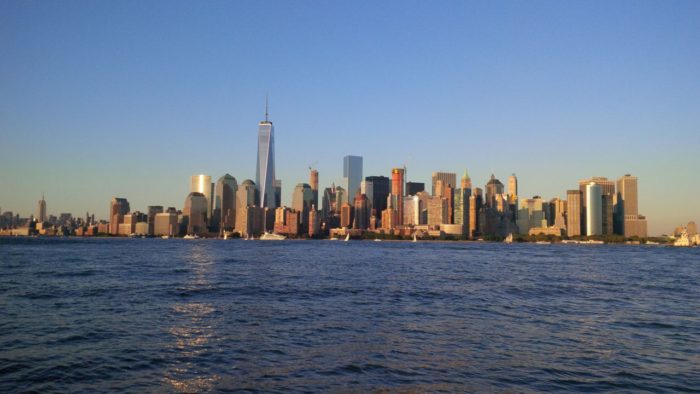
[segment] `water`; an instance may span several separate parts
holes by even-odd
[[[142,392],[255,390],[270,391],[562,391],[697,391],[700,387],[700,250],[637,246],[507,245],[502,244],[294,241],[285,242],[139,239],[0,239],[0,392],[90,392],[121,391]]]

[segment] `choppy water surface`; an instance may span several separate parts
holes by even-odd
[[[0,391],[78,392],[131,391],[213,391],[239,389],[270,391],[406,390],[411,391],[691,391],[700,389],[700,250],[632,246],[521,245],[446,243],[247,241],[133,239],[0,239]]]

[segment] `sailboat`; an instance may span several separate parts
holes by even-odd
[[[344,240],[346,242],[350,240],[350,233],[347,233],[347,234]]]
[[[416,233],[413,234],[413,238],[412,242],[415,242],[413,243],[417,242],[417,237]]]
[[[506,238],[505,238],[503,242],[509,244],[513,242],[513,234],[511,233],[510,232]]]

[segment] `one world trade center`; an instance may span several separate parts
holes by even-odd
[[[275,178],[274,151],[274,128],[272,122],[268,120],[267,100],[266,107],[265,120],[260,122],[258,132],[258,148],[256,174],[256,183],[259,193],[259,206],[272,209],[276,208],[275,193],[275,188],[274,184]]]

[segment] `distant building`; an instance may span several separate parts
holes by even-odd
[[[360,182],[362,181],[363,165],[363,158],[360,156],[349,155],[344,157],[343,162],[343,185],[349,197],[353,199],[355,195],[360,189]]]
[[[300,183],[295,186],[292,198],[292,208],[300,213],[301,217],[300,220],[300,224],[304,226],[308,224],[308,214],[314,204],[313,202],[314,196],[313,190],[309,184],[304,183]]]
[[[362,194],[358,191],[356,194],[354,201],[354,223],[353,228],[365,230],[369,227],[369,215],[370,217],[369,201],[366,195]]]
[[[276,178],[275,174],[274,133],[274,127],[272,122],[268,120],[267,101],[266,106],[265,120],[260,122],[258,126],[258,146],[255,184],[258,188],[259,200],[256,205],[263,208],[268,207],[272,209],[276,208],[275,183]]]
[[[647,222],[645,217],[639,214],[638,209],[638,178],[627,174],[617,180],[617,198],[616,211],[621,234],[628,238],[636,236],[640,238],[647,238]]]
[[[123,198],[112,198],[110,205],[110,229],[109,233],[113,235],[119,234],[119,225],[123,223],[123,219],[126,214],[130,211],[130,207],[127,199]]]
[[[154,235],[155,229],[155,221],[156,215],[163,212],[163,206],[147,206],[147,225],[148,223],[147,234],[150,235]]]
[[[490,180],[487,182],[485,191],[486,193],[485,205],[490,208],[495,208],[496,204],[496,196],[504,194],[504,186],[499,180],[495,178],[494,174],[492,174]]]
[[[319,193],[319,175],[318,171],[314,169],[310,169],[309,179],[309,183],[313,194],[313,205],[316,207],[320,206],[319,205],[319,199],[318,201]]]
[[[206,197],[203,193],[191,192],[187,197],[184,204],[183,212],[183,216],[187,218],[187,234],[201,234],[205,233],[207,229],[206,224],[207,206],[208,202]]]
[[[38,201],[37,206],[37,208],[35,218],[38,222],[42,223],[46,221],[47,220],[46,207],[46,202],[44,198],[44,195],[42,195],[42,199]]]
[[[579,180],[579,187],[582,197],[582,211],[586,212],[588,198],[587,200],[586,188],[592,181],[601,187],[601,200],[602,234],[614,234],[614,207],[615,183],[607,178],[595,176],[589,179]],[[584,214],[581,226],[587,230],[587,223],[586,225],[587,216]]]
[[[205,196],[207,205],[207,210],[206,214],[205,223],[208,223],[211,218],[213,207],[212,205],[213,199],[212,200],[214,185],[211,181],[211,176],[199,174],[201,175],[191,175],[190,192],[194,192],[199,193]]]
[[[603,220],[603,209],[602,190],[601,186],[594,182],[590,182],[586,187],[586,199],[587,203],[586,210],[586,236],[603,235],[603,230],[602,224]]]
[[[567,235],[570,237],[582,235],[581,230],[581,220],[582,210],[581,206],[582,202],[582,193],[578,190],[567,190],[567,213],[566,217],[567,223]]]
[[[228,231],[235,227],[235,217],[237,205],[236,199],[238,190],[237,180],[229,174],[225,174],[216,181],[215,210],[214,221],[216,225],[215,229],[222,229]]]
[[[418,192],[425,191],[425,184],[421,182],[406,182],[406,192],[405,190],[406,195],[416,195]]]
[[[381,212],[387,208],[387,197],[389,196],[391,189],[391,182],[389,178],[384,176],[370,176],[366,177],[365,176],[366,190],[371,189],[372,193],[371,195],[365,191],[365,193],[371,201],[371,208],[375,211],[377,219],[381,219]]]
[[[508,194],[509,198],[512,196],[518,197],[518,183],[517,178],[515,174],[513,174],[509,177],[508,182]]]
[[[399,226],[403,225],[403,208],[404,186],[404,179],[405,169],[401,168],[393,168],[392,171],[391,196],[392,200],[392,206],[397,211],[395,216],[396,220],[395,225]]]
[[[171,236],[175,236],[179,235],[178,224],[178,217],[177,213],[173,212],[168,212],[166,213],[157,213],[155,214],[153,235],[160,236],[166,235]]]
[[[432,196],[428,198],[427,211],[427,224],[434,227],[443,224],[448,224],[448,201],[446,198],[438,196]]]
[[[308,233],[309,237],[314,237],[320,234],[320,224],[318,212],[315,205],[313,205],[311,210],[309,214],[309,226]]]
[[[436,172],[432,172],[432,184],[431,195],[434,196],[438,195],[438,189],[437,191],[436,186],[438,180],[442,181],[443,187],[449,185],[456,188],[456,173]]]
[[[353,212],[354,210],[352,206],[346,202],[341,206],[340,219],[340,226],[344,228],[352,228],[353,220]]]

